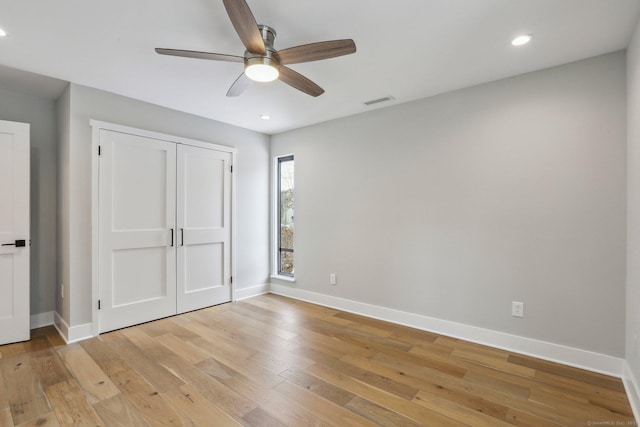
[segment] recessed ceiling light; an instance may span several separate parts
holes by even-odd
[[[7,34],[6,31],[1,28],[0,29],[0,37],[4,37],[8,35]]]
[[[260,115],[260,117],[262,120],[270,120],[271,116],[267,114],[264,114]]]
[[[528,43],[532,40],[533,36],[529,34],[526,34],[518,36],[512,40],[511,44],[515,46],[520,46],[524,45]]]

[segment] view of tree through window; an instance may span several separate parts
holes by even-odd
[[[279,247],[278,274],[293,276],[294,272],[294,169],[294,160],[293,156],[278,158],[278,179],[279,201]]]

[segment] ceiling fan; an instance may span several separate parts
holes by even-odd
[[[286,66],[287,65],[326,59],[351,54],[357,50],[353,40],[347,39],[320,42],[297,46],[277,51],[274,47],[276,33],[274,29],[266,25],[258,25],[252,13],[245,0],[223,0],[228,16],[246,49],[244,56],[240,56],[175,49],[155,48],[156,53],[167,55],[202,59],[244,63],[245,70],[236,80],[229,89],[226,95],[232,97],[241,95],[250,85],[252,81],[266,82],[278,79],[287,84],[309,95],[316,97],[324,93],[323,89],[314,82]]]

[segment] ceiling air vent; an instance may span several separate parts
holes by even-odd
[[[368,101],[364,102],[364,105],[369,106],[370,106],[381,103],[390,101],[396,99],[392,96],[387,96],[385,97]]]

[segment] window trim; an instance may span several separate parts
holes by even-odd
[[[276,279],[291,282],[295,282],[295,273],[290,274],[285,272],[280,271],[281,240],[280,225],[281,224],[280,207],[281,202],[280,197],[280,166],[283,161],[295,161],[294,153],[293,154],[279,155],[273,157],[273,175],[272,220],[272,249],[271,253],[272,263],[272,273],[270,277]],[[294,198],[295,196],[295,185],[294,187]],[[293,252],[294,248],[289,250]]]

